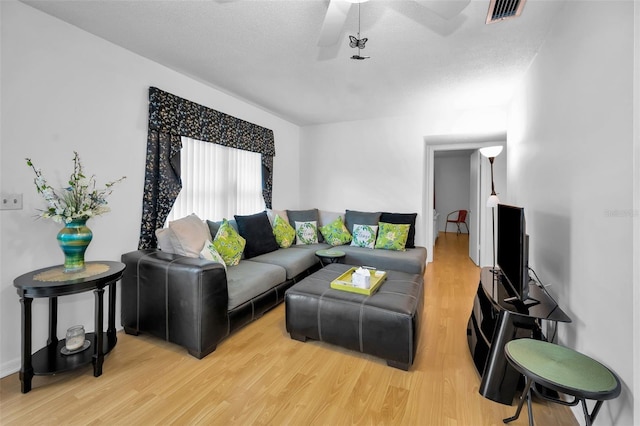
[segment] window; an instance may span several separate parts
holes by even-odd
[[[200,218],[215,221],[225,218],[233,218],[234,214],[244,215],[257,213],[266,209],[262,193],[262,173],[261,154],[188,138],[182,136],[181,167],[182,188],[166,221],[175,220],[193,213],[197,214]]]

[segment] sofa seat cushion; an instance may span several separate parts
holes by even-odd
[[[335,248],[346,253],[343,263],[350,265],[363,266],[370,266],[382,270],[393,270],[416,274],[423,274],[426,266],[427,250],[423,247],[417,247],[403,251],[398,251],[379,249],[371,249],[344,245],[335,247]]]
[[[291,247],[286,249],[282,248],[276,251],[257,256],[250,260],[254,262],[258,262],[280,266],[286,270],[286,279],[292,279],[313,266],[319,262],[319,260],[315,254],[315,250],[302,250]],[[319,246],[321,244],[315,244]]]
[[[227,273],[227,284],[229,301],[227,310],[231,310],[265,292],[287,280],[287,275],[286,271],[283,267],[272,264],[263,263],[254,261],[255,258],[251,260],[242,260],[238,265],[228,268]]]

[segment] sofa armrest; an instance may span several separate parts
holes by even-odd
[[[121,281],[122,285],[121,295],[122,301],[121,322],[128,334],[149,333],[187,348],[192,355],[201,358],[214,350],[218,342],[228,335],[228,295],[226,273],[223,265],[202,259],[182,256],[155,250],[137,250],[122,255],[122,261],[127,267]]]

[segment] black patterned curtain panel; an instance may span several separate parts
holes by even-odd
[[[162,227],[181,189],[180,164],[181,136],[187,137],[262,154],[262,164],[263,196],[267,209],[272,207],[273,158],[275,154],[275,148],[273,131],[192,102],[151,86],[149,92],[149,119],[147,145],[147,154],[143,200],[143,209],[139,245],[139,249],[157,248],[155,230]]]

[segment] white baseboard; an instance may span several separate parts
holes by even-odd
[[[19,371],[20,369],[21,362],[19,358],[16,358],[11,360],[7,362],[3,362],[0,366],[0,378],[3,378]]]

